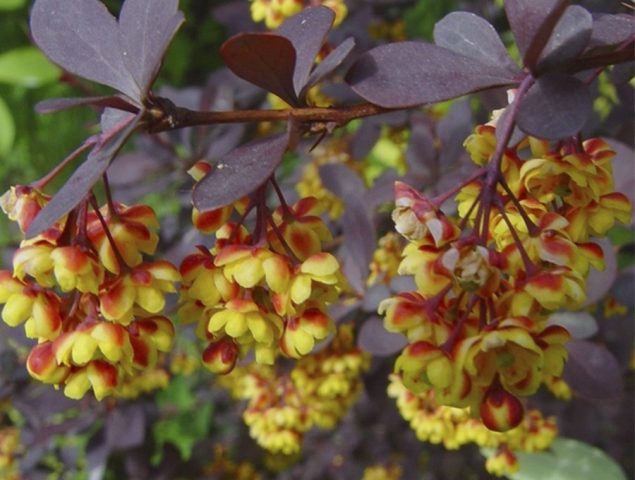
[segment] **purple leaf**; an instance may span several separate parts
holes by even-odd
[[[517,119],[518,126],[527,134],[541,138],[556,140],[574,135],[582,129],[592,111],[592,99],[587,87],[583,82],[574,77],[561,74],[548,74],[540,77],[530,89],[522,101]]]
[[[273,173],[281,161],[289,142],[289,132],[252,141],[229,152],[214,169],[199,182],[195,186],[192,198],[196,208],[205,211],[222,207],[232,203],[255,190],[265,182]]]
[[[437,128],[437,134],[440,141],[438,162],[444,169],[452,168],[454,162],[461,157],[464,151],[463,143],[465,139],[472,131],[473,125],[472,112],[468,98],[454,103],[449,111],[439,122]]]
[[[600,239],[596,239],[593,241],[601,246],[604,256],[605,268],[601,271],[591,268],[585,283],[585,287],[587,298],[584,304],[585,307],[592,306],[601,301],[609,292],[617,279],[618,273],[617,257],[615,248],[607,237]],[[625,177],[632,178],[632,169],[633,157],[630,158],[631,170]],[[621,177],[615,176],[616,179]]]
[[[114,96],[77,97],[71,98],[60,98],[44,100],[36,104],[35,109],[36,113],[45,114],[70,109],[80,106],[89,105],[100,107],[109,107],[133,113],[138,113],[138,107],[134,106],[122,97],[114,95]]]
[[[346,79],[356,93],[371,103],[387,108],[401,108],[442,101],[480,90],[498,86],[512,85],[516,83],[515,76],[506,69],[489,65],[439,46],[420,42],[402,42],[384,45],[373,49],[361,55],[349,72]]]
[[[408,343],[406,337],[400,334],[389,332],[384,329],[382,320],[376,316],[372,316],[365,321],[362,325],[358,337],[358,346],[363,350],[376,356],[390,356],[402,350]]]
[[[109,13],[104,4],[97,0],[66,0],[62,3],[58,0],[37,0],[32,10],[31,19],[31,32],[36,43],[51,60],[70,72],[83,77],[112,87],[128,96],[132,100],[140,102],[143,92],[128,70],[124,57],[125,50],[120,34],[119,27],[114,17]]]
[[[127,124],[119,126],[120,130],[103,143],[96,146],[88,156],[86,161],[79,166],[67,181],[58,191],[51,200],[40,212],[31,224],[27,232],[29,238],[37,235],[49,227],[60,218],[76,207],[106,170],[115,156],[133,132],[143,115],[143,111],[131,119],[127,120]]]
[[[110,185],[114,187],[130,187],[143,180],[147,180],[160,171],[161,165],[156,156],[143,151],[138,151],[131,153],[122,154],[115,165],[108,170],[108,180]]]
[[[362,197],[366,190],[363,182],[359,175],[349,168],[341,164],[328,164],[320,167],[319,171],[321,179],[325,187],[337,196],[345,201],[349,197]]]
[[[363,202],[360,196],[350,195],[343,197],[345,205],[345,210],[341,220],[344,241],[349,253],[350,257],[355,264],[362,279],[366,280],[369,272],[369,266],[376,244],[376,235],[374,225],[367,210],[367,204]]]
[[[304,86],[299,94],[300,98],[304,98],[311,87],[321,81],[336,69],[346,60],[353,50],[355,46],[355,41],[353,38],[349,38],[337,46],[334,50],[330,52],[324,60],[318,64],[309,77]]]
[[[382,123],[377,121],[376,117],[364,118],[359,127],[353,135],[350,142],[349,142],[352,158],[358,160],[362,160],[372,149],[377,142],[380,136]]]
[[[129,71],[143,93],[147,92],[159,69],[163,56],[176,32],[184,20],[183,14],[178,10],[178,0],[126,0],[122,7],[119,18],[119,25],[123,45],[125,49],[124,60]]]
[[[623,392],[623,382],[620,364],[614,356],[606,347],[584,340],[571,340],[566,346],[569,353],[569,357],[564,369],[563,378],[573,390],[583,397],[596,400],[614,400],[619,399]]]
[[[474,58],[486,64],[504,68],[515,74],[521,73],[516,64],[509,56],[498,34],[492,25],[480,16],[466,12],[454,12],[447,15],[434,26],[434,40],[437,45],[446,48],[463,55]]]
[[[296,52],[295,70],[293,76],[293,82],[295,93],[299,96],[308,79],[318,54],[334,21],[335,13],[329,8],[322,6],[308,8],[289,18],[275,32],[290,40]]]
[[[129,405],[131,406],[117,408],[111,411],[108,416],[105,423],[105,440],[107,445],[112,449],[122,450],[135,448],[143,444],[145,436],[145,431],[146,423],[145,414],[141,406],[137,405]]]
[[[565,328],[570,334],[573,339],[583,339],[590,338],[598,332],[598,325],[596,320],[590,313],[582,311],[583,312],[562,311],[550,315],[547,322],[547,325],[559,325]]]
[[[424,118],[417,117],[412,123],[408,145],[406,153],[406,159],[408,166],[408,174],[417,179],[416,183],[420,183],[430,175],[430,170],[432,163],[436,157],[435,141],[431,134],[430,127]]]
[[[603,47],[607,47],[612,48],[621,44],[632,37],[635,30],[635,19],[632,15],[622,14],[610,15],[612,14],[598,14],[593,16],[593,20],[591,38],[587,46],[587,51]]]
[[[590,13],[585,9],[579,6],[575,5],[567,8],[560,19],[542,52],[541,58],[538,63],[537,69],[544,71],[550,68],[555,68],[577,57],[586,47],[591,36],[592,26],[592,18]]]
[[[506,0],[505,5],[505,10],[513,33],[525,66],[531,69],[535,66],[538,59],[549,39],[550,35],[569,3],[569,0]]]
[[[285,37],[271,33],[243,33],[233,36],[223,44],[220,51],[222,59],[229,69],[238,76],[249,82],[275,94],[292,106],[299,106],[299,102],[295,92],[293,80],[296,61],[296,52],[292,43]]]

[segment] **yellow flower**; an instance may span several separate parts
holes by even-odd
[[[155,314],[163,310],[165,303],[165,294],[175,292],[174,284],[180,280],[180,275],[177,269],[170,263],[166,261],[156,261],[143,264],[118,278],[112,283],[103,285],[99,294],[100,310],[104,318],[126,325],[134,319],[134,306],[137,305],[144,312]]]
[[[92,293],[97,294],[100,286],[104,278],[104,270],[100,263],[89,253],[76,246],[68,246],[55,248],[50,255],[53,262],[53,269],[56,280],[63,292],[68,292],[75,289],[83,293]]]

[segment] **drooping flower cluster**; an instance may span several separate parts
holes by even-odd
[[[322,244],[332,238],[324,222],[317,216],[319,205],[316,198],[302,198],[294,207],[284,206],[271,213],[265,205],[257,206],[259,223],[253,236],[243,227],[228,222],[217,230],[215,245],[210,249],[199,247],[199,252],[186,256],[181,265],[182,282],[179,315],[183,322],[197,322],[199,335],[210,343],[203,353],[203,362],[213,373],[224,374],[233,369],[237,359],[253,350],[257,363],[271,365],[280,353],[287,357],[298,359],[310,353],[316,343],[326,338],[334,328],[326,307],[338,298],[342,280],[339,264],[334,256],[321,250]]]
[[[260,446],[271,452],[292,455],[300,451],[303,434],[314,426],[323,429],[333,429],[339,420],[347,413],[361,391],[362,385],[360,375],[369,367],[369,357],[356,347],[351,325],[342,325],[339,329],[331,344],[322,351],[299,360],[289,373],[278,375],[273,368],[254,365],[236,368],[234,372],[220,380],[232,393],[235,397],[248,400],[248,404],[243,416],[252,436]]]
[[[497,162],[493,160],[496,144],[495,125],[481,125],[464,143],[475,163],[483,167],[461,189],[457,195],[459,220],[453,220],[440,210],[440,200],[430,199],[403,183],[396,183],[396,207],[393,214],[396,230],[409,241],[403,252],[399,273],[413,276],[418,290],[399,294],[382,302],[378,311],[385,315],[385,329],[406,335],[410,343],[396,360],[395,369],[403,378],[404,385],[415,395],[433,391],[436,403],[462,408],[467,407],[491,429],[504,432],[517,426],[523,420],[523,406],[519,398],[535,393],[541,384],[558,385],[567,355],[564,344],[570,336],[563,327],[547,324],[548,313],[561,308],[576,309],[585,301],[585,279],[590,267],[603,269],[603,254],[599,245],[589,240],[589,235],[603,235],[616,222],[630,219],[630,205],[625,196],[614,191],[610,160],[615,155],[603,141],[594,138],[578,146],[570,142],[556,148],[544,141],[528,137],[513,148],[507,148]]]
[[[27,359],[27,368],[31,376],[45,383],[62,386],[67,397],[79,399],[91,388],[98,399],[113,394],[129,378],[146,369],[154,367],[158,354],[169,350],[175,330],[169,319],[161,315],[167,293],[176,291],[174,285],[180,278],[178,270],[167,261],[144,262],[143,254],[154,254],[158,241],[156,216],[150,207],[112,204],[97,211],[88,212],[87,201],[37,237],[23,241],[13,257],[13,272],[0,271],[0,304],[4,304],[2,319],[13,328],[23,323],[27,337],[37,340]],[[2,207],[24,232],[48,199],[32,187],[15,187],[3,196]]]
[[[415,432],[419,440],[436,444],[441,444],[448,449],[457,449],[469,443],[474,443],[483,448],[494,449],[494,453],[486,459],[486,469],[494,475],[501,476],[518,471],[518,462],[513,452],[517,451],[530,453],[544,450],[548,448],[557,435],[557,427],[553,418],[544,418],[538,410],[529,410],[521,423],[512,429],[505,432],[495,432],[486,427],[484,423],[471,415],[469,408],[459,408],[441,405],[437,402],[435,391],[429,389],[419,393],[413,393],[405,385],[399,375],[392,374],[388,391],[389,395],[396,399],[398,408],[401,414]]]

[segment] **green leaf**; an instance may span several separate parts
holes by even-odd
[[[188,460],[196,443],[207,436],[212,416],[212,408],[210,403],[199,405],[195,411],[183,413],[167,419],[156,422],[153,428],[153,434],[160,451],[165,443],[170,443],[178,449],[182,458]],[[160,461],[161,455],[160,453],[154,457],[154,461]]]
[[[24,6],[26,2],[26,0],[0,0],[0,11],[2,10],[7,11],[12,10],[16,10]]]
[[[571,480],[590,479],[613,480],[626,480],[626,475],[618,464],[604,452],[597,448],[574,439],[558,438],[552,443],[550,451],[538,453],[515,453],[519,460],[520,470],[509,477],[513,480]]]
[[[192,408],[195,402],[195,398],[191,390],[191,386],[186,377],[181,375],[178,375],[173,378],[168,387],[157,394],[157,402],[160,407],[176,407],[179,412],[187,411]]]
[[[10,151],[13,145],[16,131],[13,116],[11,110],[4,100],[0,96],[0,157],[7,155]]]
[[[54,65],[35,47],[28,46],[26,47],[21,47],[10,50],[0,55],[0,82],[6,83],[16,86],[20,86],[32,88],[53,82],[59,78],[61,72],[59,68]]]

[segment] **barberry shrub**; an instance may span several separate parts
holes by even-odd
[[[125,0],[117,17],[100,0],[35,0],[30,13],[30,36],[47,57],[65,71],[63,79],[92,92],[82,78],[116,91],[75,98],[46,99],[35,107],[41,114],[87,106],[101,111],[98,129],[45,176],[26,185],[12,185],[0,199],[1,207],[23,237],[7,270],[0,270],[1,319],[10,327],[22,327],[27,342],[19,354],[30,377],[108,414],[102,465],[112,450],[137,448],[136,461],[124,453],[126,474],[151,476],[150,455],[142,473],[131,474],[142,451],[151,449],[144,433],[155,405],[164,416],[153,425],[155,462],[170,462],[164,443],[176,445],[187,478],[262,478],[259,470],[299,472],[299,478],[419,478],[427,468],[406,455],[413,447],[385,410],[397,409],[419,440],[452,449],[475,443],[486,457],[485,470],[496,476],[529,475],[532,453],[561,449],[556,404],[577,395],[614,399],[622,395],[620,363],[607,348],[589,339],[599,329],[587,310],[605,295],[616,274],[616,252],[633,229],[627,174],[633,166],[622,145],[599,136],[610,109],[618,109],[616,85],[629,89],[624,70],[635,54],[635,23],[629,14],[596,14],[564,0],[505,0],[504,11],[511,33],[504,42],[485,17],[457,10],[438,20],[431,33],[434,43],[409,40],[399,19],[368,25],[364,19],[377,13],[339,0],[316,2],[251,0],[250,17],[273,31],[233,34],[217,51],[227,70],[210,78],[206,87],[181,91],[155,84],[185,18],[177,0]],[[207,438],[226,444],[235,434],[210,429],[212,409],[229,409],[225,391],[243,403],[241,414],[250,436],[266,455],[261,468],[228,460],[225,447],[208,445]],[[10,424],[10,446],[0,448],[11,465],[19,436]],[[605,305],[606,317],[630,309],[611,296]],[[396,438],[378,450],[367,445],[387,431]],[[364,422],[372,422],[379,434],[358,434]],[[312,450],[321,445],[325,461],[311,463]],[[68,169],[72,173],[56,191],[49,187]],[[154,189],[154,206],[137,198]],[[123,434],[129,421],[136,437]],[[173,204],[172,215],[156,214]],[[205,447],[212,455],[191,456]],[[621,267],[630,261],[622,248]]]

